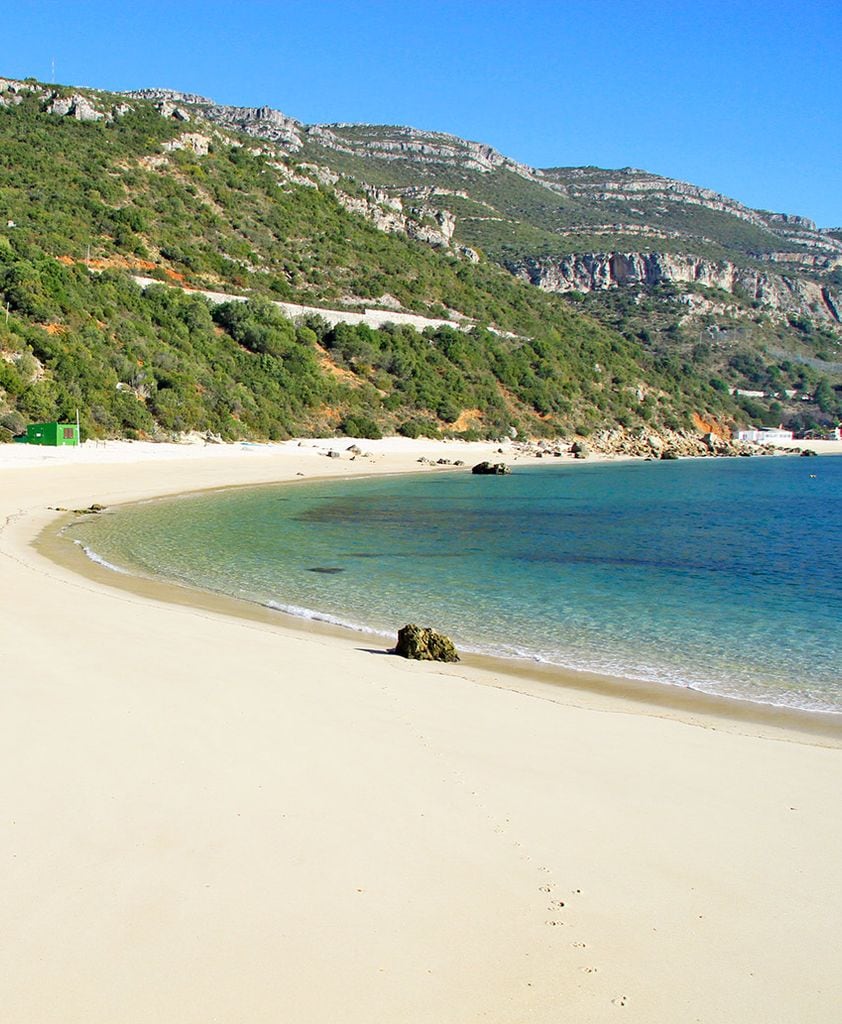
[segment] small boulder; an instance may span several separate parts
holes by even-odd
[[[398,630],[397,641],[394,653],[406,658],[414,660],[427,660],[443,662],[458,662],[459,658],[453,643],[450,638],[430,628],[420,627],[414,624],[408,624]]]

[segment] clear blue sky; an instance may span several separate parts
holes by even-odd
[[[487,142],[514,158],[538,167],[565,165],[634,166],[715,189],[755,207],[806,215],[825,227],[842,225],[842,1],[826,0],[748,2],[607,0],[593,4],[563,0],[431,0],[421,3],[296,0],[220,2],[20,0],[3,6],[0,75],[51,80],[53,65],[57,82],[117,90],[157,85],[200,93],[227,104],[273,106],[305,122],[345,121],[408,124]]]

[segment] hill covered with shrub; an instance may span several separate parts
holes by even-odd
[[[423,210],[415,215],[414,230],[392,230],[372,217],[368,193],[273,143],[209,121],[166,99],[2,81],[0,93],[0,439],[8,439],[28,421],[73,418],[78,407],[87,436],[164,436],[200,430],[227,438],[276,438],[336,431],[372,435],[387,432],[497,436],[512,430],[533,435],[585,434],[601,426],[690,427],[694,413],[727,421],[746,416],[732,395],[690,358],[646,351],[645,343],[572,307],[564,298],[535,288],[470,250],[430,245],[429,237],[443,226]],[[368,307],[394,311],[395,322],[379,328],[340,321]],[[296,302],[326,309],[291,320],[279,303]],[[401,322],[401,311],[422,314],[437,321],[421,331]]]

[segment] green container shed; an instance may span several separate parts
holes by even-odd
[[[78,426],[73,424],[53,422],[49,423],[31,424],[27,426],[27,443],[31,444],[56,446],[67,445],[75,446],[80,443]]]

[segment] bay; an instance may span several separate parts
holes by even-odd
[[[400,625],[412,621],[448,632],[461,648],[674,685],[784,706],[842,713],[842,503],[842,457],[564,464],[518,469],[506,477],[475,477],[464,471],[283,485],[200,494],[141,504],[78,524],[71,533],[94,556],[111,565],[220,592],[301,615],[332,621],[392,637]]]

